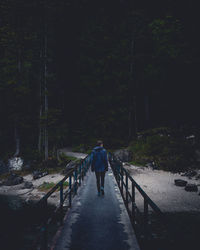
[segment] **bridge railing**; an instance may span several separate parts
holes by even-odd
[[[155,213],[158,224],[162,224],[164,221],[164,216],[162,212],[159,208],[150,198],[144,191],[137,183],[123,166],[122,162],[113,155],[113,154],[109,153],[109,161],[119,188],[123,199],[132,224],[139,239],[143,238],[146,243],[148,240],[152,240],[153,236],[152,229],[152,218],[150,218],[150,210]],[[143,211],[141,211],[141,205],[140,207],[140,211],[136,203],[136,190],[138,198],[138,192],[143,199]]]
[[[48,229],[50,225],[51,224],[57,220],[59,220],[61,225],[62,224],[64,215],[64,211],[63,206],[65,202],[65,209],[67,209],[71,207],[73,198],[77,193],[77,191],[83,180],[86,173],[90,166],[90,155],[88,155],[74,168],[68,171],[64,178],[55,185],[36,205],[37,209],[42,213],[43,219],[42,217],[43,222],[39,230],[40,231],[39,236],[36,240],[35,244],[33,244],[34,249],[48,250]],[[48,198],[54,193],[59,190],[59,203],[51,213],[48,212]],[[64,187],[66,186],[65,182],[67,182],[67,186],[66,191]],[[40,242],[39,246],[38,247],[38,242]]]

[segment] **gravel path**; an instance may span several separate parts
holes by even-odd
[[[59,153],[63,153],[67,156],[71,156],[76,158],[83,159],[87,156],[87,154],[76,152],[75,152],[70,151],[73,149],[69,148],[62,148],[64,149],[59,149]]]

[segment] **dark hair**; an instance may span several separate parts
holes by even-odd
[[[103,141],[102,140],[98,140],[97,142],[97,146],[101,146],[103,143]]]

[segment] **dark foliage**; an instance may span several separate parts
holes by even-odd
[[[0,115],[1,119],[0,128],[0,150],[2,157],[9,153],[14,154],[15,150],[14,138],[20,137],[20,154],[26,155],[38,150],[39,133],[40,129],[47,128],[49,141],[49,150],[55,153],[57,148],[68,145],[91,144],[98,138],[102,138],[110,146],[126,144],[142,130],[154,127],[165,126],[180,128],[184,123],[190,128],[199,125],[198,109],[199,105],[198,90],[200,53],[199,48],[199,36],[197,7],[194,1],[187,2],[178,0],[154,1],[143,1],[119,0],[115,1],[65,0],[26,1],[2,0],[0,4]],[[48,112],[45,107],[45,95],[48,99]],[[44,150],[43,143],[40,151]],[[45,64],[47,69],[45,74]]]

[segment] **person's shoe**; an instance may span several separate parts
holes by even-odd
[[[103,196],[104,194],[104,189],[105,188],[101,187],[101,192]]]

